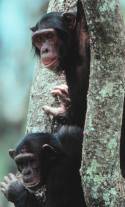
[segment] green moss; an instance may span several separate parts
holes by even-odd
[[[99,93],[101,96],[101,97],[106,98],[104,97],[112,96],[113,92],[113,90],[114,84],[111,82],[107,82],[105,86],[104,84],[104,86]]]
[[[107,192],[106,190],[103,194],[103,198],[105,202],[106,207],[107,206],[114,207],[113,204],[114,206],[114,200],[117,196],[117,192],[115,188],[111,188],[110,190],[109,188]]]
[[[116,149],[117,145],[117,142],[116,138],[113,138],[108,142],[107,147],[109,150],[113,150]],[[114,153],[114,152],[113,151],[113,153]]]

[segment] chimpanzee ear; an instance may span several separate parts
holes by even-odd
[[[63,18],[64,24],[66,24],[67,25],[69,29],[73,30],[75,28],[76,24],[76,15],[72,13],[65,13],[63,14]]]
[[[13,149],[9,149],[9,154],[12,159],[14,159],[16,155],[16,151]]]
[[[37,26],[33,26],[35,27],[31,27],[30,29],[33,33],[34,32],[37,30]]]

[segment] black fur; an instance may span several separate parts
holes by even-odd
[[[43,183],[46,187],[46,200],[45,207],[86,207],[83,194],[79,170],[81,162],[81,155],[83,135],[81,128],[75,127],[65,126],[60,129],[57,133],[52,135],[48,133],[38,133],[30,134],[26,135],[22,141],[18,145],[16,149],[16,155],[20,154],[23,148],[27,149],[27,151],[33,153],[38,154],[39,158],[41,162],[41,175],[43,180],[44,178],[44,183]],[[42,200],[38,202],[34,195],[29,192],[31,191],[26,190],[23,200],[24,203],[21,205],[22,201],[18,198],[18,202],[14,203],[16,207],[43,207]],[[42,150],[42,146],[45,144],[50,144],[54,149],[54,155],[50,152]],[[20,196],[20,194],[18,194],[16,198]]]

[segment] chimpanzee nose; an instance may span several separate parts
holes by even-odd
[[[25,169],[27,170],[24,170],[23,174],[24,176],[28,176],[31,175],[31,170],[29,169]]]
[[[49,52],[48,48],[44,47],[46,48],[42,48],[42,54],[47,53]]]

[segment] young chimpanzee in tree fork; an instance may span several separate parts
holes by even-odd
[[[72,125],[76,125],[82,127],[84,126],[85,117],[86,111],[87,97],[87,93],[89,81],[89,74],[90,56],[89,37],[86,23],[83,9],[79,0],[78,3],[78,11],[76,15],[71,13],[62,13],[54,12],[43,15],[40,21],[36,25],[36,26],[32,28],[33,33],[32,36],[32,43],[36,53],[39,57],[42,64],[47,68],[55,72],[60,72],[64,71],[68,87],[69,97],[71,101],[71,105],[66,113],[65,105],[61,104],[60,110],[55,110],[51,107],[47,106],[44,107],[44,110],[49,113],[54,115],[59,118],[62,114],[67,113],[66,120],[66,124]],[[62,87],[57,87],[53,93],[55,95],[61,96],[61,99],[68,92]]]
[[[3,183],[1,183],[1,188],[6,197],[15,204],[16,207],[75,207],[86,207],[85,203],[81,183],[80,175],[79,171],[81,162],[81,154],[82,146],[83,134],[81,129],[77,127],[63,126],[56,134],[44,133],[34,133],[26,135],[22,141],[18,145],[15,150],[10,150],[10,155],[16,163],[17,167],[20,172],[22,177],[22,181],[17,181],[8,187],[10,181],[12,176],[6,177]],[[44,199],[40,197],[40,189],[42,189],[43,194],[46,198],[46,202],[44,203]],[[43,188],[45,187],[46,191],[44,193]]]

